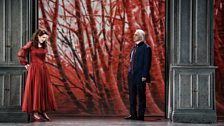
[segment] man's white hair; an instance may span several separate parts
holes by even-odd
[[[137,35],[141,36],[141,41],[145,41],[145,32],[143,30],[139,29],[138,28],[135,32],[135,34],[139,34]]]

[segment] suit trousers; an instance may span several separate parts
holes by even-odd
[[[133,79],[134,78],[132,74],[131,76],[128,77],[128,83],[129,93],[130,109],[130,113],[132,116],[137,117],[141,119],[143,118],[144,120],[144,116],[146,105],[146,93],[145,95],[146,89],[146,83],[141,81],[138,82],[137,80]],[[138,104],[138,113],[136,110],[137,102]],[[137,101],[138,99],[138,103]]]

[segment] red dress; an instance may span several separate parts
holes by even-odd
[[[24,65],[28,64],[28,62],[26,58],[29,51],[30,53],[31,61],[28,70],[28,74],[27,76],[25,89],[22,107],[22,111],[25,112],[38,112],[55,111],[56,107],[54,95],[52,86],[50,82],[50,78],[48,70],[45,63],[45,58],[47,51],[47,49],[40,48],[36,48],[34,47],[32,42],[30,41],[22,48],[20,50],[17,55],[19,57],[20,63]]]

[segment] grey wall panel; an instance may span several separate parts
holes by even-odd
[[[214,72],[212,69],[201,69],[197,71],[196,70],[195,68],[188,68],[182,69],[179,67],[178,69],[174,69],[175,73],[174,78],[175,92],[174,96],[175,94],[176,103],[175,101],[176,107],[176,109],[191,109],[195,108],[200,109],[212,109],[213,105],[214,105],[212,101],[213,100],[212,97],[214,97],[213,93],[214,88],[212,85],[214,78],[213,76]]]
[[[11,23],[12,19],[11,12],[13,7],[11,5],[11,1],[13,0],[6,0],[5,3],[5,28],[6,26],[5,35],[5,39],[6,37],[5,42],[5,47],[4,47],[6,51],[6,55],[5,56],[6,60],[5,64],[8,64],[8,62],[11,57],[11,44],[10,46],[11,38],[11,32],[12,30],[11,25],[12,21]]]
[[[11,30],[12,28],[10,35],[11,33],[10,40],[12,41],[8,42],[10,52],[9,53],[10,57],[9,58],[9,63],[18,63],[18,59],[16,55],[20,47],[18,46],[21,42],[22,44],[22,35],[23,31],[22,26],[25,25],[25,22],[22,22],[22,14],[23,10],[22,5],[23,4],[21,0],[13,0],[11,1],[11,5],[13,8],[11,11]]]
[[[212,74],[208,73],[209,74],[200,74],[196,76],[197,80],[196,87],[197,85],[197,90],[196,99],[197,97],[196,103],[196,107],[202,109],[207,109],[212,108],[212,104],[214,103],[210,102],[213,100],[211,98],[213,95],[211,91],[212,87],[211,84]]]
[[[32,11],[28,10],[33,8],[28,8],[29,6],[32,2],[31,1],[27,2],[29,0],[10,0],[4,1],[6,0],[1,0],[0,3],[0,17],[2,17],[0,20],[0,29],[2,29],[0,32],[0,64],[19,64],[19,61],[17,56],[16,56],[19,49],[20,48],[29,40],[32,34],[31,30],[36,26],[32,26],[32,16],[31,18],[32,12]]]
[[[169,86],[168,90],[169,90],[168,102],[170,106],[168,108],[169,116],[173,121],[178,122],[186,122],[207,123],[216,122],[216,115],[214,89],[215,85],[214,80],[214,73],[216,68],[213,63],[213,38],[213,18],[214,20],[213,11],[213,0],[167,0],[167,9],[166,26],[167,30],[166,37],[166,49],[168,56],[166,56],[167,60],[168,72],[170,74],[165,76],[169,78]]]
[[[176,0],[177,7],[176,11],[177,15],[176,16],[177,28],[175,32],[176,34],[176,42],[173,44],[175,44],[176,52],[179,52],[175,54],[176,58],[176,64],[191,64],[192,62],[192,26],[192,8],[192,0]]]
[[[1,66],[0,73],[0,82],[1,86],[0,88],[1,98],[0,96],[1,104],[2,108],[10,108],[10,110],[20,111],[19,110],[20,106],[22,105],[22,101],[25,81],[25,76],[27,71],[26,71],[24,67],[13,65],[15,66],[6,67],[8,66],[2,67]],[[6,111],[8,110],[6,109],[5,109]],[[1,109],[1,106],[0,108]],[[1,111],[0,112],[1,114]]]
[[[24,75],[20,74],[11,74],[9,75],[10,77],[10,83],[9,81],[10,86],[9,101],[9,105],[7,106],[21,106],[22,104],[22,89],[23,91],[21,83],[23,82],[22,79],[23,77],[22,76]]]
[[[6,31],[5,26],[5,0],[0,0],[0,18],[1,16],[0,21],[0,30],[1,28],[0,33],[0,64],[4,63],[5,61],[5,53],[6,55],[5,50],[5,29]]]
[[[28,20],[32,20],[28,17],[30,17],[29,15],[30,11],[27,11],[29,6],[29,3],[25,2],[28,0],[22,0],[22,9],[23,7],[22,14],[22,21],[23,23],[21,27],[22,27],[21,36],[22,34],[22,39],[20,43],[17,42],[19,47],[22,47],[26,42],[27,41],[30,39],[32,32],[31,34],[29,28],[31,24],[27,23],[30,21]]]
[[[5,94],[4,87],[5,89],[4,85],[5,81],[4,79],[4,75],[1,75],[0,73],[0,106],[4,106],[4,92]]]
[[[192,74],[190,73],[178,73],[178,77],[176,81],[179,82],[175,85],[178,85],[176,89],[178,90],[176,90],[178,94],[176,94],[178,97],[178,101],[177,110],[178,108],[187,109],[192,109],[193,107],[193,99],[192,90],[193,86],[192,79]]]
[[[21,122],[26,122],[28,118],[26,113],[21,112],[21,108],[24,88],[26,78],[25,77],[26,71],[23,65],[20,65],[18,60],[17,53],[22,46],[31,38],[32,34],[37,27],[36,25],[38,20],[37,19],[37,7],[38,3],[37,0],[0,0],[0,58],[0,118],[0,122],[16,121]]]
[[[214,101],[214,71],[215,73],[214,67],[200,66],[174,66],[170,69],[172,69],[173,77],[173,85],[174,89],[171,91],[175,92],[173,94],[173,104],[170,105],[174,108],[172,108],[173,112],[172,110],[171,116],[172,120],[179,122],[214,122],[216,121],[216,117]]]
[[[208,7],[208,1],[204,0],[196,0],[195,3],[194,28],[194,43],[195,55],[194,53],[195,64],[208,65],[210,64],[210,56],[211,56],[209,52],[210,52],[210,46],[211,46],[209,38],[210,37],[209,35],[210,33],[208,32],[210,25],[210,16],[208,15],[208,11],[210,11]],[[201,7],[202,6],[204,7]]]

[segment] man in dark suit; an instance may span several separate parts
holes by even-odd
[[[137,29],[135,33],[133,38],[135,42],[135,44],[133,48],[132,49],[130,56],[130,63],[128,71],[128,86],[129,90],[130,110],[130,115],[126,117],[125,118],[125,119],[138,120],[144,120],[144,116],[146,105],[146,97],[145,93],[146,83],[149,83],[150,81],[150,77],[149,73],[151,65],[151,60],[152,54],[151,49],[149,45],[145,43],[145,33],[143,30],[139,29]],[[136,110],[136,100],[138,96],[138,113]]]

